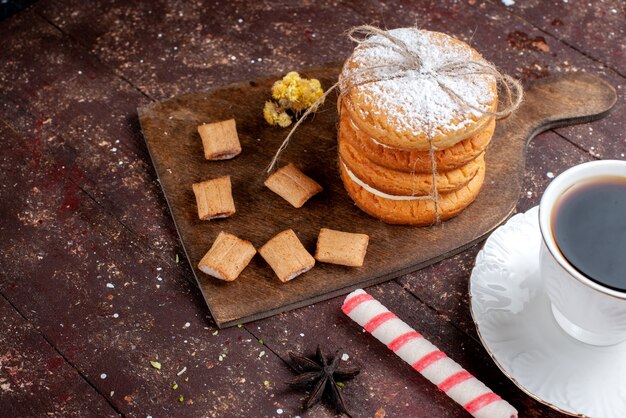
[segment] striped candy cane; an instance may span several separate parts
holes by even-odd
[[[416,370],[429,380],[472,415],[478,418],[517,418],[518,414],[515,408],[489,389],[481,382],[418,333],[363,290],[359,289],[349,294],[346,298],[342,307],[343,312],[360,325]]]

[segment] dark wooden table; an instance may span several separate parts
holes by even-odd
[[[371,416],[384,410],[387,417],[465,417],[463,410],[342,315],[338,298],[240,327],[217,331],[192,278],[139,129],[136,108],[149,102],[228,83],[345,59],[353,47],[343,34],[352,25],[371,23],[390,28],[413,25],[447,32],[468,41],[503,69],[525,81],[571,70],[599,73],[623,94],[626,83],[626,9],[622,0],[600,2],[521,0],[508,8],[498,1],[262,1],[48,1],[41,1],[0,24],[0,267],[0,416],[300,416],[303,396],[282,383],[293,375],[285,362],[288,351],[312,351],[319,342],[330,349],[343,348],[363,374],[342,389],[355,416]],[[368,290],[520,410],[522,416],[558,416],[555,412],[526,396],[497,369],[478,340],[468,309],[467,281],[479,245],[436,265]],[[536,205],[550,178],[572,165],[595,159],[626,157],[625,103],[621,96],[611,116],[599,122],[546,132],[535,139],[528,150],[526,183],[517,207],[520,212]],[[333,416],[333,411],[318,404],[306,416]],[[149,360],[159,360],[161,371],[150,366]]]

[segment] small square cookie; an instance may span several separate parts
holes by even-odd
[[[221,177],[193,184],[192,187],[196,198],[198,213],[199,220],[208,220],[228,217],[232,215],[236,212],[234,202],[232,195],[230,175]]]
[[[234,235],[221,231],[211,247],[198,264],[198,268],[205,273],[221,280],[227,281],[231,281],[235,280],[247,265],[256,253],[254,246],[248,241],[240,239]]]
[[[315,259],[321,262],[336,264],[347,266],[358,267],[362,267],[367,248],[369,239],[368,235],[356,233],[351,233],[322,228],[318,237]]]
[[[304,174],[292,164],[290,163],[278,170],[266,179],[264,183],[268,188],[286,200],[294,207],[299,208],[303,206],[306,201],[314,195],[324,190],[319,184]]]
[[[264,258],[282,282],[286,282],[311,269],[315,265],[315,260],[305,249],[296,235],[293,230],[289,229],[282,232],[271,239],[258,250],[260,255]]]
[[[238,155],[241,151],[241,146],[238,137],[235,120],[231,119],[224,121],[201,125],[197,128],[203,144],[205,158],[208,160],[221,160],[230,159]]]

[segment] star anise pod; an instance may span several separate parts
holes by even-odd
[[[344,399],[336,382],[341,382],[349,380],[355,377],[359,373],[358,369],[339,368],[342,359],[337,350],[334,355],[327,357],[323,354],[320,346],[318,344],[316,352],[316,357],[312,359],[289,352],[291,360],[292,366],[298,374],[295,378],[287,383],[294,386],[306,386],[314,388],[306,401],[304,409],[308,409],[320,401],[325,394],[335,408],[341,413],[351,416],[346,407]]]

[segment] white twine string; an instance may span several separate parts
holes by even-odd
[[[484,116],[492,116],[500,119],[506,117],[518,109],[523,99],[523,88],[520,82],[507,74],[500,72],[494,64],[482,59],[469,58],[462,61],[450,60],[426,73],[418,73],[418,75],[431,78],[450,97],[458,103],[467,108],[471,109]],[[294,133],[304,120],[321,105],[332,91],[339,88],[339,94],[342,104],[344,96],[349,95],[352,89],[366,84],[406,77],[410,73],[420,69],[423,64],[422,58],[403,41],[389,32],[370,25],[363,25],[351,29],[348,33],[349,39],[364,47],[377,47],[390,48],[398,54],[399,60],[387,64],[365,67],[351,72],[342,80],[333,85],[305,111],[293,127],[278,149],[266,171],[270,173],[274,170],[282,153],[287,147]],[[499,93],[500,102],[497,110],[493,112],[476,107],[470,103],[452,89],[445,85],[443,78],[464,77],[470,75],[485,75],[494,77]],[[430,125],[428,129],[429,151],[433,181],[433,192],[430,198],[434,200],[436,219],[439,223],[438,197],[435,153],[436,149],[433,143],[433,130]],[[374,71],[379,69],[394,70],[387,72],[383,75]],[[385,39],[388,43],[375,40],[375,36]]]

